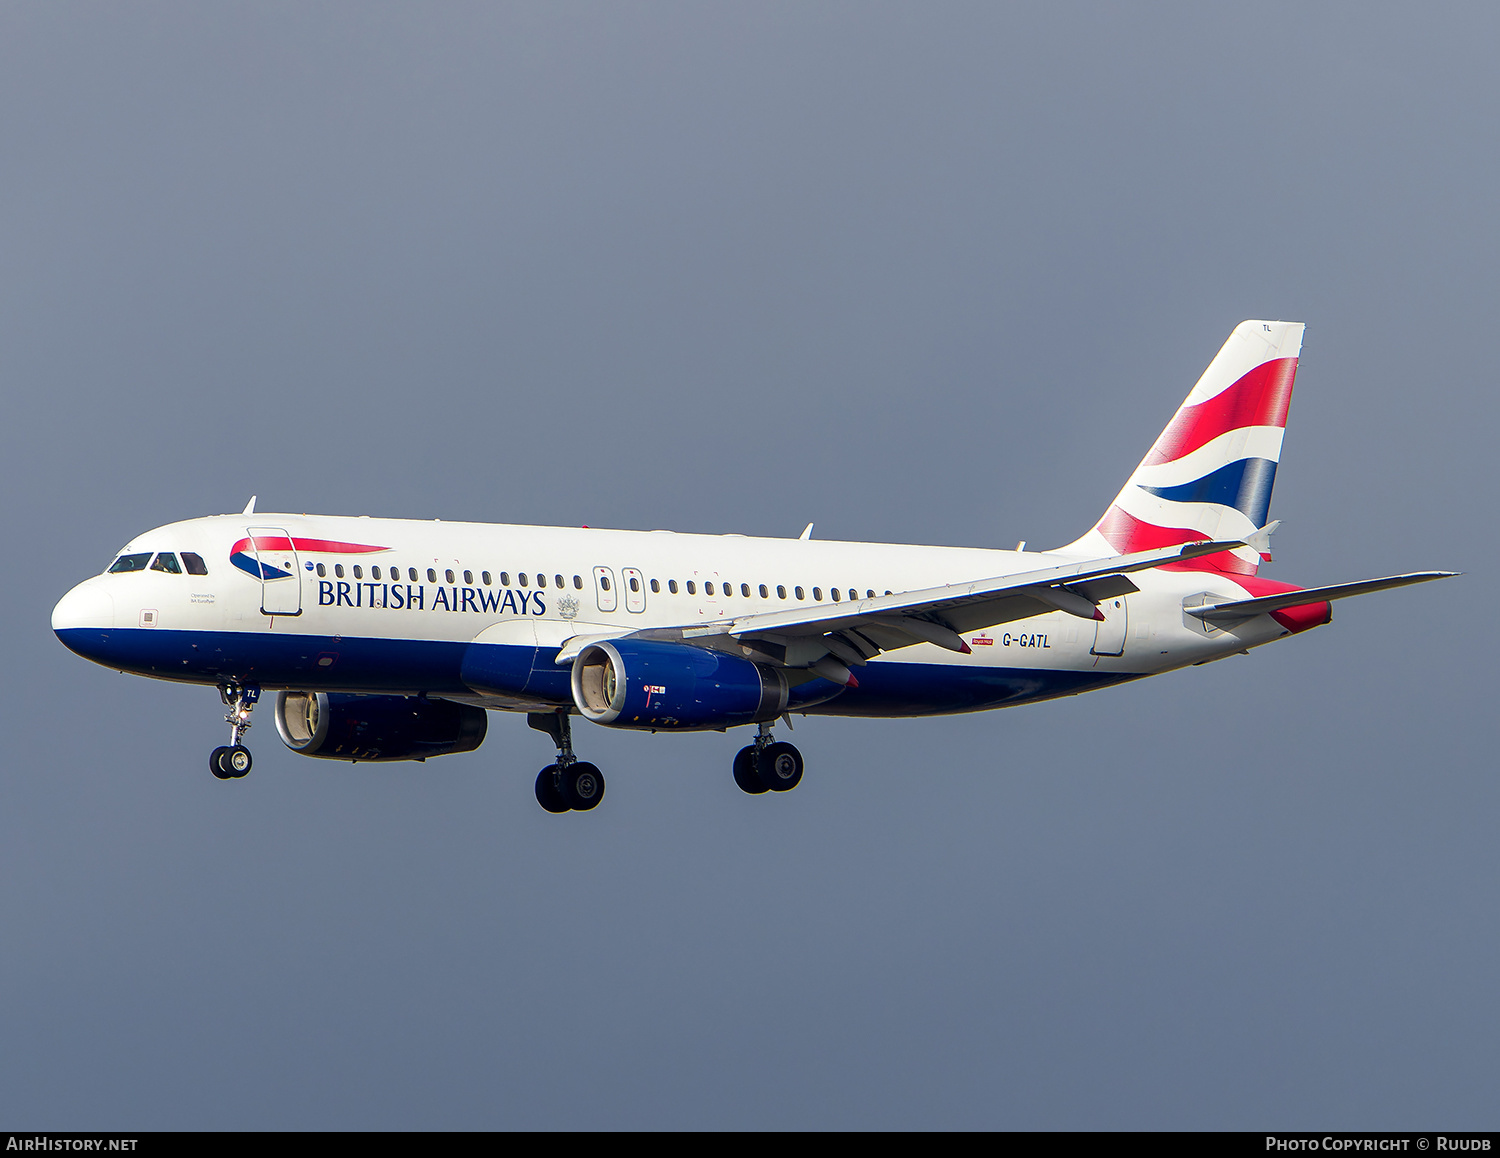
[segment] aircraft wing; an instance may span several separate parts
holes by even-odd
[[[871,598],[757,613],[711,623],[612,635],[676,640],[733,651],[786,667],[806,668],[844,684],[853,679],[845,665],[861,665],[881,652],[927,642],[964,654],[970,651],[962,633],[1059,610],[1089,620],[1102,619],[1097,602],[1138,590],[1127,574],[1245,546],[1242,540],[1191,543],[968,582]],[[599,636],[579,636],[567,642],[556,658],[559,664],[568,663]]]
[[[1231,624],[1263,613],[1316,603],[1453,576],[1460,573],[1440,571],[1407,574],[1283,593],[1251,599],[1240,600],[1187,609],[1188,614],[1217,625]]]

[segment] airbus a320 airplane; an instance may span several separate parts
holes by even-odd
[[[51,625],[68,649],[114,670],[219,687],[232,740],[209,757],[219,779],[244,777],[252,763],[242,739],[262,690],[276,690],[274,721],[285,744],[303,755],[352,761],[413,760],[476,749],[486,734],[488,708],[522,713],[557,743],[557,759],[536,777],[536,799],[549,812],[592,809],[604,796],[604,776],[573,753],[571,715],[608,727],[680,732],[758,724],[757,737],[733,758],[733,778],[747,794],[795,788],[804,770],[797,748],[773,739],[771,725],[792,715],[910,716],[983,710],[1072,695],[1236,654],[1330,622],[1330,600],[1452,575],[1424,572],[1309,589],[1257,577],[1275,525],[1267,517],[1304,325],[1251,320],[1238,325],[1100,520],[1077,541],[1046,552],[812,541],[809,529],[795,539],[258,513],[201,517],[148,531],[57,603]]]

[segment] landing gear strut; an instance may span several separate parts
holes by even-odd
[[[804,765],[800,751],[790,743],[773,741],[770,722],[762,722],[754,743],[740,750],[733,763],[734,778],[738,786],[748,794],[760,794],[769,790],[781,792],[795,788],[802,777]]]
[[[250,771],[253,763],[250,751],[241,742],[244,733],[251,727],[250,714],[260,697],[260,688],[255,685],[243,685],[226,683],[219,685],[221,700],[230,710],[224,718],[231,728],[231,745],[215,748],[209,758],[210,771],[219,779],[241,778]]]
[[[528,726],[551,735],[558,748],[557,762],[541,770],[536,779],[535,792],[539,804],[548,812],[561,813],[571,810],[587,811],[597,806],[604,796],[605,784],[603,775],[594,764],[579,761],[572,750],[570,716],[565,708],[551,712],[527,713]]]

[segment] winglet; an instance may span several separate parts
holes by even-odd
[[[257,496],[252,495],[241,513],[246,516],[255,514],[255,507]]]
[[[799,541],[806,541],[811,539],[812,532],[814,524],[810,521],[799,536]]]

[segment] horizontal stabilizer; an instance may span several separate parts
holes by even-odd
[[[1199,608],[1188,608],[1186,613],[1213,624],[1233,623],[1261,614],[1438,579],[1456,576],[1456,572],[1432,571],[1415,573],[1282,593],[1256,598],[1217,604]]]

